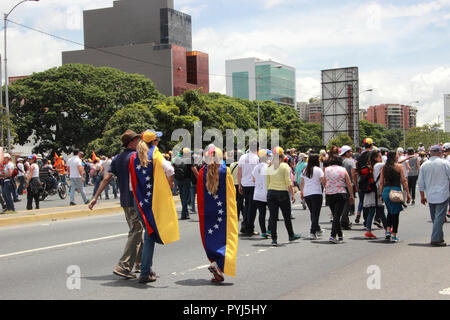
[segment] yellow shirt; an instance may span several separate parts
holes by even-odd
[[[267,170],[267,176],[266,178],[267,190],[288,191],[288,187],[292,185],[292,182],[290,176],[290,168],[288,164],[283,162],[276,170],[272,164]]]

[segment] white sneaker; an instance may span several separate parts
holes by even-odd
[[[317,238],[316,234],[311,233],[310,235],[310,239],[312,240],[316,240]]]

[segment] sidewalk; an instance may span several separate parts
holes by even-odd
[[[118,213],[122,211],[119,200],[112,202],[98,202],[92,211],[88,209],[88,205],[63,206],[50,208],[20,211],[16,211],[16,213],[8,214],[0,214],[0,227],[7,226],[45,221],[52,221],[63,220],[82,217],[103,215],[104,214]],[[180,202],[179,196],[174,197],[175,203]]]

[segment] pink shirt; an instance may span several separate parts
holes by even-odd
[[[342,193],[347,193],[345,175],[346,177],[346,170],[344,167],[333,165],[334,166],[326,167],[324,175],[326,181],[325,190],[326,195]]]

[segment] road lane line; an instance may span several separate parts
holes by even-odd
[[[3,258],[13,256],[22,255],[22,254],[38,252],[48,250],[66,247],[71,246],[88,243],[118,238],[123,237],[128,235],[128,233],[124,233],[126,234],[121,234],[110,236],[100,238],[85,240],[70,243],[62,244],[51,246],[41,248],[33,249],[22,251],[11,253],[0,255],[0,258]]]

